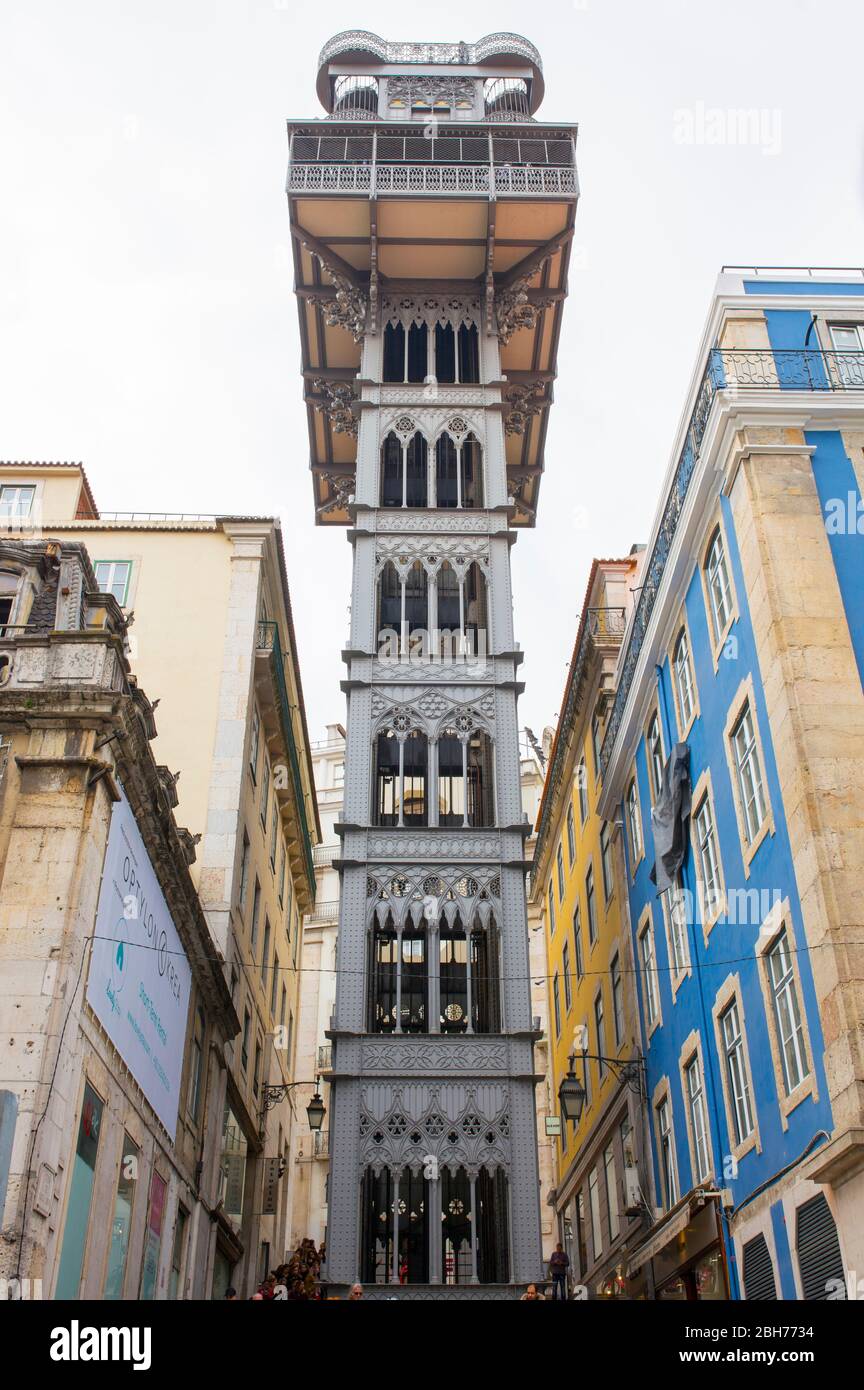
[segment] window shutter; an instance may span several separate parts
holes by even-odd
[[[743,1275],[745,1295],[746,1300],[777,1300],[775,1279],[771,1255],[764,1235],[760,1234],[743,1246]]]
[[[835,1223],[824,1194],[820,1193],[796,1210],[796,1245],[804,1300],[826,1300],[829,1294],[828,1281],[839,1280],[841,1287],[845,1288],[845,1273]]]

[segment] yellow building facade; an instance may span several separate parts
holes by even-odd
[[[618,654],[632,600],[640,556],[595,561],[592,567],[550,757],[539,815],[532,873],[531,909],[542,913],[546,953],[552,1089],[557,1113],[555,1207],[559,1236],[570,1259],[570,1279],[578,1297],[616,1296],[626,1291],[626,1250],[643,1228],[647,1189],[642,1177],[643,1134],[639,1029],[626,892],[622,891],[624,864],[620,825],[604,821],[597,812],[600,749]],[[574,1074],[584,1093],[578,1124],[564,1118],[557,1098],[562,1080]]]

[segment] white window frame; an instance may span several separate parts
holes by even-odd
[[[645,730],[645,742],[649,787],[652,799],[652,804],[656,803],[662,787],[662,781],[665,764],[665,757],[662,727],[659,712],[659,708],[655,705],[648,719]],[[656,729],[656,741],[652,736],[652,732]]]
[[[710,786],[706,783],[694,800],[695,810],[691,818],[694,858],[699,870],[700,898],[704,932],[706,936],[723,911],[725,903],[724,878],[721,861]]]
[[[755,689],[752,675],[748,675],[741,683],[728,710],[724,733],[724,744],[736,812],[745,877],[749,877],[751,862],[766,836],[774,834],[775,826],[766,775],[766,764],[756,709]],[[753,785],[754,796],[751,804],[744,768],[748,777],[756,775]],[[757,825],[755,816],[760,817]]]
[[[734,598],[727,558],[725,540],[722,529],[718,523],[710,539],[703,568],[705,583],[709,601],[708,606],[713,645],[715,649],[721,645],[732,623],[734,616]]]
[[[644,845],[641,821],[641,810],[635,769],[628,783],[625,795],[628,831],[631,855],[631,877],[635,875],[636,869],[644,856]]]
[[[709,1178],[713,1170],[712,1150],[707,1107],[703,1065],[698,1036],[691,1035],[682,1050],[681,1065],[682,1092],[685,1100],[691,1158],[693,1185],[699,1185]]]
[[[577,771],[577,785],[579,800],[581,824],[584,826],[588,820],[589,812],[589,805],[587,787],[587,766],[583,757],[579,764]]]
[[[791,1096],[807,1079],[810,1073],[807,1044],[803,1022],[803,1008],[789,944],[789,934],[785,923],[765,952],[765,962],[768,972],[768,981],[771,994],[774,1022],[777,1033],[786,1097]]]
[[[653,1032],[662,1022],[661,1004],[659,990],[653,922],[651,915],[650,906],[647,906],[640,920],[637,933],[642,979],[646,1029],[649,1039]]]
[[[10,522],[27,520],[32,514],[35,502],[37,489],[35,484],[11,484],[0,484],[0,521]],[[28,494],[26,510],[21,508],[22,494]],[[10,500],[10,505],[6,506],[7,496]]]
[[[609,1224],[610,1241],[614,1242],[620,1233],[620,1212],[618,1198],[617,1173],[617,1166],[615,1158],[614,1143],[609,1143],[604,1151],[603,1159],[605,1183],[607,1198],[607,1212]]]
[[[596,1166],[590,1170],[588,1181],[589,1195],[589,1205],[591,1210],[592,1244],[594,1263],[599,1259],[603,1251],[603,1242],[600,1209],[599,1180],[598,1170]]]
[[[684,741],[699,712],[699,705],[689,628],[685,617],[678,625],[670,652],[670,664],[677,724],[680,739]]]
[[[752,1135],[755,1127],[747,1061],[744,1046],[743,1029],[737,997],[733,997],[719,1015],[725,1081],[728,1087],[731,1111],[733,1117],[736,1148],[742,1146]]]
[[[121,607],[126,607],[132,570],[132,562],[127,560],[99,560],[94,562],[93,567],[100,593],[111,593]],[[125,569],[125,577],[122,587],[122,598],[115,591],[118,569]],[[106,583],[100,579],[100,570],[107,570],[108,573]]]
[[[661,1204],[665,1211],[670,1211],[679,1201],[679,1186],[675,1140],[673,1110],[668,1078],[663,1078],[655,1089],[652,1101],[659,1174]]]
[[[755,732],[755,722],[749,701],[747,700],[730,735],[738,782],[745,832],[748,844],[752,844],[758,835],[767,814],[767,801],[764,791],[764,779]]]
[[[759,1113],[756,1103],[748,1050],[746,1021],[740,977],[736,974],[729,974],[718,991],[712,1009],[717,1054],[721,1064],[722,1088],[731,1153],[737,1162],[753,1148],[761,1153],[761,1142],[759,1132]],[[737,1082],[730,1066],[728,1051],[728,1036],[724,1018],[734,1006],[738,1029],[735,1066],[739,1069]],[[741,1123],[743,1097],[749,1110],[750,1128],[745,1135]]]

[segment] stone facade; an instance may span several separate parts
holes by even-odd
[[[26,1297],[175,1298],[207,1296],[212,1211],[218,1199],[221,1113],[225,1087],[225,1048],[239,1026],[224,977],[212,957],[209,932],[188,871],[195,852],[189,836],[173,819],[173,779],[154,759],[149,743],[156,731],[152,707],[131,676],[125,650],[126,626],[115,600],[99,595],[87,554],[79,544],[34,541],[0,546],[0,566],[19,575],[19,596],[27,594],[26,634],[7,629],[0,637],[0,732],[3,744],[0,903],[0,1016],[8,1046],[3,1110],[14,1131],[8,1172],[0,1174],[5,1195],[0,1246],[0,1277]],[[171,1139],[85,999],[106,846],[114,806],[122,796],[131,809],[191,969],[176,1135]],[[84,1125],[91,1149],[89,1212],[76,1179]]]

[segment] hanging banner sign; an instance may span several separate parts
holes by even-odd
[[[191,985],[191,969],[133,814],[123,795],[113,807],[92,947],[86,999],[171,1138],[175,1138]]]

